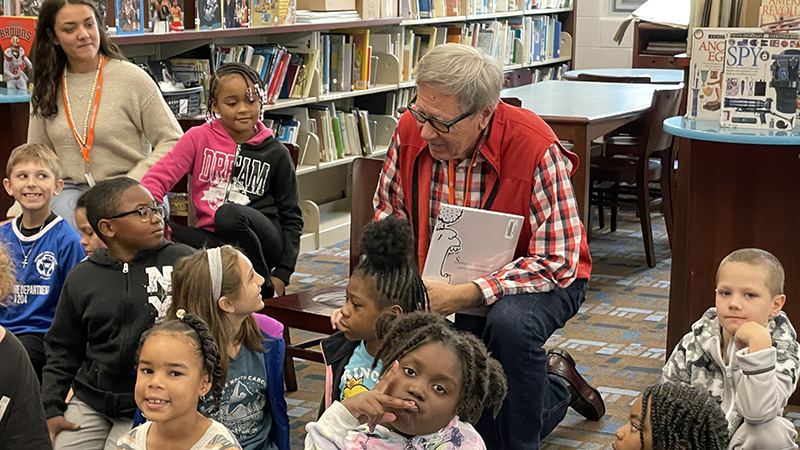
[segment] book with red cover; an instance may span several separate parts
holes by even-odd
[[[295,84],[297,78],[299,65],[295,63],[290,61],[285,79],[281,88],[279,98],[290,98],[290,96],[293,92]]]
[[[0,16],[0,50],[3,54],[3,78],[8,84],[8,88],[26,90],[28,85],[28,79],[32,73],[33,68],[29,57],[35,36],[37,18],[30,17]]]
[[[276,69],[273,81],[270,86],[268,95],[269,99],[268,104],[274,104],[278,98],[282,86],[287,72],[291,55],[287,52],[285,52],[278,63],[278,67]]]

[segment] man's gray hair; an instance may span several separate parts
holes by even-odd
[[[417,85],[425,85],[444,95],[455,95],[459,103],[463,113],[475,113],[489,105],[495,108],[500,99],[500,92],[504,81],[502,69],[496,58],[487,55],[480,50],[468,45],[453,43],[447,43],[433,48],[418,62],[415,75]]]

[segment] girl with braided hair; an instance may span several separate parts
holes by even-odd
[[[403,315],[386,314],[377,321],[376,332],[382,342],[375,357],[384,362],[380,381],[373,389],[332,404],[318,420],[307,425],[305,450],[320,449],[431,450],[486,449],[481,437],[470,424],[478,420],[485,408],[491,408],[496,416],[506,395],[507,383],[501,364],[489,355],[483,343],[473,335],[457,331],[441,316],[425,312],[415,312]]]
[[[426,289],[411,256],[413,250],[410,227],[407,222],[395,217],[390,217],[380,221],[367,224],[362,235],[362,245],[364,256],[354,270],[347,285],[345,305],[332,313],[332,325],[340,331],[322,341],[321,347],[326,366],[326,388],[320,411],[320,415],[334,401],[343,400],[354,394],[373,388],[379,380],[382,364],[374,358],[380,343],[375,333],[375,323],[381,315],[388,312],[399,314],[429,309]]]
[[[667,383],[652,385],[646,388],[643,394],[636,399],[632,406],[628,422],[614,432],[618,439],[612,444],[613,450],[725,450],[729,443],[728,424],[719,405],[708,393],[688,385]]]
[[[244,64],[230,63],[219,67],[211,78],[208,97],[207,123],[188,130],[173,148],[145,174],[142,184],[153,193],[162,193],[155,198],[163,198],[185,174],[191,176],[190,198],[196,214],[197,222],[195,228],[169,222],[172,240],[195,248],[214,247],[230,244],[240,247],[252,262],[257,273],[266,279],[260,291],[265,298],[283,294],[295,267],[303,225],[294,165],[289,152],[273,135],[273,131],[261,122],[261,108],[264,102],[264,86],[257,71]]]
[[[253,313],[265,307],[260,292],[264,279],[254,269],[248,258],[241,252],[230,246],[226,246],[199,251],[176,262],[172,276],[173,298],[168,317],[175,318],[182,309],[196,315],[207,323],[214,339],[219,347],[222,385],[221,401],[209,395],[200,398],[199,409],[204,415],[221,423],[233,433],[244,450],[263,450],[268,449],[289,450],[289,422],[283,387],[284,341],[280,338],[270,337],[260,330]]]
[[[219,350],[205,321],[181,310],[178,315],[179,319],[162,322],[143,334],[140,339],[137,377],[134,394],[136,402],[149,421],[133,429],[119,439],[117,443],[117,450],[176,449],[213,448],[221,450],[242,450],[236,439],[222,424],[200,414],[197,409],[198,399],[211,392],[218,409],[220,400],[222,377]]]

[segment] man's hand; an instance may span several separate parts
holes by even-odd
[[[734,337],[737,348],[741,349],[749,347],[749,352],[752,353],[769,348],[772,346],[771,336],[768,330],[761,325],[755,322],[747,322],[740,326]]]
[[[55,440],[57,435],[62,431],[74,431],[80,429],[80,425],[75,424],[67,421],[62,414],[61,416],[55,416],[47,420],[47,425],[51,441],[55,446]]]
[[[466,309],[478,307],[483,303],[483,294],[477,284],[471,282],[454,285],[450,285],[441,281],[429,279],[425,279],[424,282],[427,289],[430,301],[431,310],[443,315],[448,315]]]
[[[332,327],[334,330],[338,330],[338,323],[342,316],[341,309],[342,308],[338,308],[334,310],[333,311],[331,315],[331,323]]]
[[[370,432],[374,431],[376,424],[390,422],[396,420],[396,413],[406,410],[413,411],[418,411],[418,408],[414,402],[409,402],[392,397],[385,394],[386,391],[399,370],[399,364],[396,360],[390,369],[379,381],[372,390],[360,393],[342,401],[342,405],[346,407],[353,417],[357,418],[360,423],[368,425]]]
[[[281,296],[285,294],[285,285],[283,281],[275,277],[270,277],[271,280],[274,286],[274,292],[279,296]]]

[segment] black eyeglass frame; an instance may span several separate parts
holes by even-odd
[[[138,213],[142,219],[143,223],[151,220],[153,215],[157,215],[163,220],[166,216],[166,208],[162,205],[154,206],[144,206],[131,211],[120,213],[116,215],[105,218],[108,220],[119,218]],[[152,213],[147,217],[147,213],[143,212],[148,210]]]
[[[435,130],[441,133],[449,133],[451,127],[468,117],[475,114],[474,112],[465,113],[449,122],[445,122],[440,120],[428,117],[416,108],[416,104],[412,102],[408,104],[407,109],[415,120],[423,124],[428,121]],[[437,127],[437,125],[441,125],[446,128],[443,130]]]

